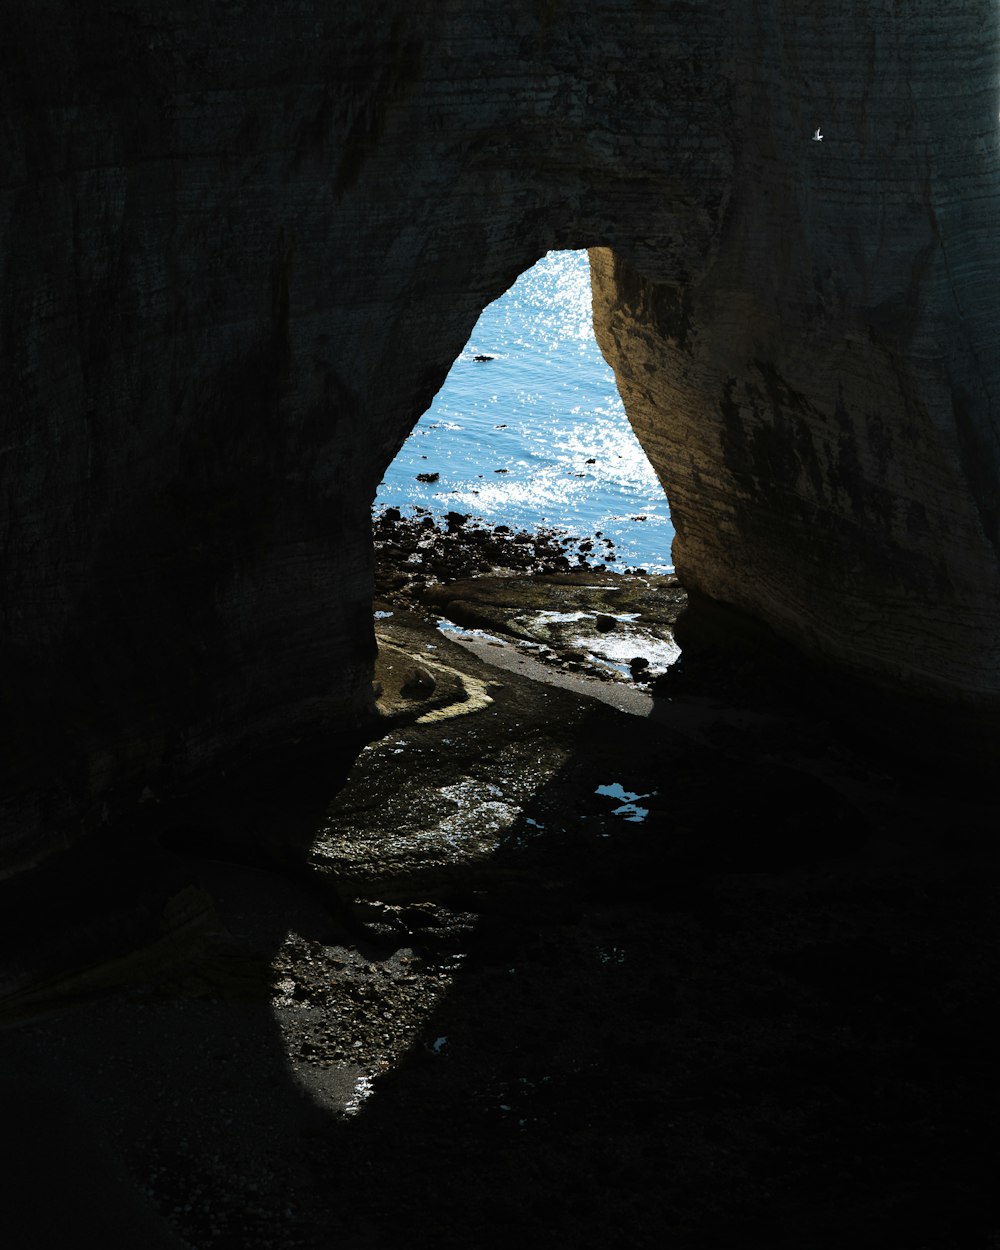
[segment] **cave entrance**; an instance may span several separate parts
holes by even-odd
[[[570,559],[614,568],[639,567],[658,573],[671,572],[670,547],[673,535],[666,496],[626,417],[612,371],[602,357],[594,336],[587,251],[550,251],[485,310],[435,398],[388,469],[375,497],[375,517],[389,508],[425,513],[441,523],[449,512],[481,519],[486,525],[533,533],[553,532],[566,541]]]
[[[651,682],[678,658],[671,627],[683,594],[668,584],[672,530],[665,492],[630,426],[612,374],[594,337],[589,260],[586,251],[549,252],[484,311],[438,394],[387,471],[374,502],[377,616],[391,616],[394,605],[431,607],[442,629],[459,633],[455,640],[474,645],[468,629],[534,649],[540,658],[585,676]],[[465,584],[452,601],[440,591],[442,585]],[[501,574],[502,586],[467,581]]]

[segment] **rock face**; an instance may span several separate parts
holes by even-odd
[[[350,727],[372,713],[371,499],[382,472],[441,383],[482,308],[550,247],[593,247],[599,333],[642,441],[666,484],[678,522],[677,564],[705,610],[760,620],[798,648],[887,691],[990,714],[1000,703],[996,643],[999,453],[990,396],[1000,390],[992,338],[998,262],[988,234],[997,200],[996,7],[991,3],[736,3],[426,0],[120,4],[51,0],[5,17],[0,49],[2,305],[0,481],[1,861],[12,872],[149,795],[170,794],[227,762],[302,735]]]
[[[677,533],[674,560],[704,625],[714,631],[759,621],[807,654],[911,704],[910,695],[948,707],[995,709],[999,692],[997,416],[992,400],[1000,380],[989,311],[999,271],[989,223],[996,206],[998,137],[992,44],[957,46],[944,77],[932,7],[854,6],[741,28],[748,68],[733,83],[733,165],[725,213],[708,249],[661,251],[659,274],[607,248],[592,251],[597,335],[615,371],[632,423],[667,489]],[[823,141],[807,140],[815,124],[822,123]]]

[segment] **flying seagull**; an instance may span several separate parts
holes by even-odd
[[[815,141],[823,141],[823,136],[819,127],[818,126],[811,138]]]

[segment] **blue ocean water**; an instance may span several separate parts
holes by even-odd
[[[600,534],[614,541],[618,565],[640,566],[652,572],[670,572],[671,523],[665,493],[628,423],[613,377],[594,340],[587,252],[549,252],[484,311],[446,381],[387,472],[375,498],[375,512],[393,505],[406,512],[420,505],[439,518],[449,511],[468,513],[490,523],[518,529],[554,529],[582,539]],[[417,474],[438,475],[432,483],[417,481]]]

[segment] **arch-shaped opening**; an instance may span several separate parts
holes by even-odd
[[[484,309],[448,377],[387,470],[373,502],[377,549],[398,586],[400,565],[418,580],[460,580],[479,573],[612,574],[638,573],[659,583],[673,574],[670,553],[673,532],[665,490],[630,425],[612,371],[602,355],[594,334],[590,269],[587,250],[549,251]],[[667,630],[633,632],[629,627],[640,614],[623,603],[614,638],[600,637],[594,627],[599,614],[608,620],[608,594],[588,604],[576,592],[571,603],[554,596],[552,610],[522,625],[524,639],[582,649],[601,675],[649,678],[667,667],[678,654]],[[377,584],[386,589],[386,569]],[[628,667],[638,655],[645,663]]]
[[[598,563],[602,553],[610,563],[670,573],[670,544],[673,536],[666,495],[630,426],[611,370],[602,357],[593,332],[589,265],[586,250],[548,252],[484,310],[445,382],[388,469],[375,497],[375,513],[390,507],[423,511],[440,521],[451,511],[469,514],[492,526],[553,531],[588,542],[600,536],[588,564]]]

